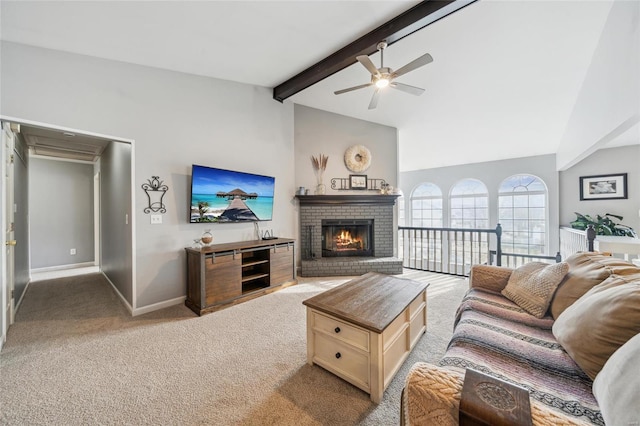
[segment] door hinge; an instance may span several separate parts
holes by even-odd
[[[15,290],[12,289],[11,292],[11,299],[14,299],[14,294]]]
[[[14,156],[12,153],[10,156],[10,164],[14,164]]]

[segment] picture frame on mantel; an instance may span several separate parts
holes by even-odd
[[[349,175],[349,188],[353,190],[366,190],[367,188],[367,175]]]
[[[598,175],[580,177],[580,201],[595,200],[603,200],[624,199],[628,199],[627,186],[627,173],[622,173],[618,174]]]

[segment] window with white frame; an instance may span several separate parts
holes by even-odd
[[[499,187],[498,210],[498,221],[502,226],[503,230],[502,239],[502,252],[525,254],[546,254],[547,216],[547,188],[544,182],[536,176],[525,174],[518,174],[505,179]]]
[[[450,193],[450,227],[455,228],[489,228],[488,190],[485,184],[479,180],[475,179],[464,179],[455,184]]]
[[[405,200],[404,196],[399,196],[401,197],[398,197],[396,202],[398,206],[398,226],[405,226]]]
[[[410,198],[411,202],[411,226],[416,227],[443,227],[443,201],[441,189],[435,183],[422,183],[413,190]]]

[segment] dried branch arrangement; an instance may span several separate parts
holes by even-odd
[[[328,160],[328,156],[321,154],[320,153],[318,157],[312,156],[311,157],[312,164],[315,171],[318,172],[318,171],[322,173],[326,170],[326,168]]]

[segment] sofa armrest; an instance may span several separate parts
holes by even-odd
[[[469,277],[470,288],[474,288],[486,290],[499,293],[505,288],[514,269],[489,265],[473,265],[470,272],[470,279]]]
[[[402,411],[403,425],[408,426],[429,426],[433,425],[452,426],[457,426],[459,417],[459,405],[465,374],[457,370],[447,369],[428,363],[416,363],[412,367],[407,377],[405,385]],[[570,426],[585,425],[581,421],[567,416],[560,412],[554,411],[535,399],[530,398],[532,422],[534,426],[556,426],[560,424]]]
[[[404,425],[409,426],[430,425],[453,426],[458,426],[458,410],[463,381],[463,374],[457,371],[449,370],[427,363],[416,363],[412,367],[406,379],[403,403],[403,411]]]

